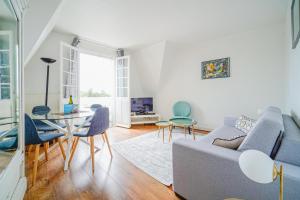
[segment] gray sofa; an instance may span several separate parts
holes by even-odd
[[[174,182],[173,187],[175,192],[186,199],[193,200],[218,200],[228,198],[238,198],[250,200],[271,200],[278,199],[279,189],[279,180],[269,184],[258,184],[248,179],[242,172],[239,167],[238,160],[242,152],[248,149],[254,149],[259,150],[269,155],[273,154],[277,165],[283,164],[284,168],[284,198],[290,200],[300,199],[300,129],[290,116],[282,115],[280,109],[273,107],[268,107],[259,118],[255,125],[247,135],[243,142],[237,150],[228,149],[213,145],[211,144],[215,138],[229,138],[233,136],[245,134],[234,127],[236,118],[230,117],[226,117],[223,126],[213,131],[206,136],[204,136],[196,141],[181,139],[174,141],[173,146],[173,176]],[[280,133],[284,133],[280,144],[280,137]],[[274,146],[279,147],[278,152]]]

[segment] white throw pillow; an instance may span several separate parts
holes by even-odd
[[[255,120],[243,115],[241,115],[237,121],[236,119],[236,122],[235,127],[244,133],[246,133],[247,134],[252,128],[255,124],[256,122],[256,120]]]

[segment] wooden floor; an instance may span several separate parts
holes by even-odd
[[[70,170],[66,172],[63,171],[63,158],[58,147],[50,152],[48,161],[41,161],[38,167],[37,181],[35,186],[32,186],[32,168],[33,152],[27,154],[26,163],[26,174],[28,181],[28,189],[25,196],[25,200],[46,199],[68,200],[87,199],[111,199],[115,200],[132,199],[149,199],[153,200],[174,199],[179,199],[172,190],[172,187],[167,187],[154,179],[136,167],[112,149],[113,153],[113,157],[111,160],[106,144],[100,151],[95,154],[95,171],[94,176],[92,173],[89,146],[81,142],[78,145]],[[111,143],[123,140],[141,135],[153,130],[157,130],[155,126],[137,126],[130,129],[116,128],[112,128],[107,132]],[[95,145],[102,147],[103,143],[100,135],[95,138]]]

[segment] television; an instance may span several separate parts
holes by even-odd
[[[131,98],[131,112],[133,112],[139,114],[143,114],[151,112],[153,112],[153,98],[149,97],[144,97],[146,98]]]

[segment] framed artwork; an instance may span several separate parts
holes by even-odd
[[[214,60],[206,61],[205,61],[201,63],[202,79],[208,79],[221,78],[225,78],[230,77],[230,59],[229,57],[227,58],[223,58]]]
[[[291,9],[291,13],[292,31],[292,47],[293,49],[296,48],[297,45],[300,37],[300,0],[293,0],[292,3]]]

